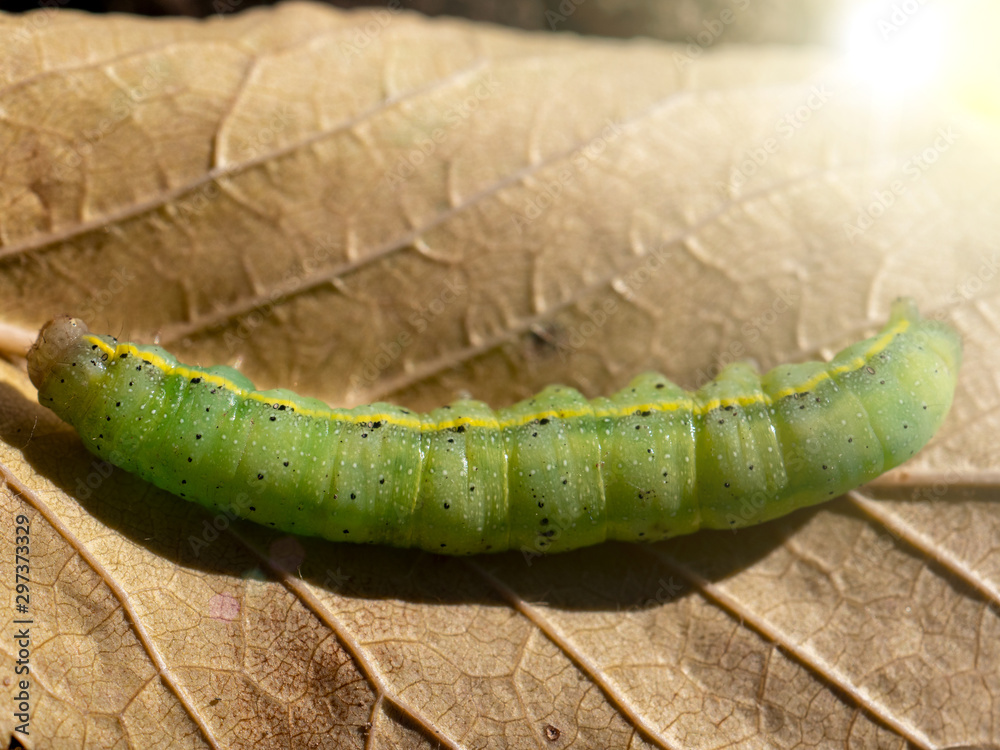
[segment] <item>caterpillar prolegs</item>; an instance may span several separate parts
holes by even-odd
[[[708,528],[733,528],[755,524],[840,495],[908,459],[932,437],[950,409],[961,357],[958,333],[942,322],[921,319],[912,300],[898,300],[883,331],[840,352],[832,361],[779,366],[762,377],[745,363],[730,364],[715,380],[689,393],[655,373],[642,374],[616,395],[588,400],[572,388],[551,386],[529,400],[495,411],[480,401],[462,400],[424,415],[383,402],[344,410],[283,390],[257,391],[246,377],[229,368],[185,366],[159,347],[134,345],[89,332],[81,320],[60,316],[44,326],[28,356],[29,373],[42,403],[75,427],[91,452],[183,498],[286,531],[344,541],[414,547],[447,555],[514,550],[563,551],[609,540],[652,541]]]

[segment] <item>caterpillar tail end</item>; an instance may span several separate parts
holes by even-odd
[[[890,320],[889,325],[898,320],[905,319],[915,322],[921,319],[917,305],[914,299],[909,297],[898,297],[892,301],[890,311]]]
[[[52,319],[42,327],[36,340],[27,354],[27,362],[29,377],[36,388],[40,389],[57,363],[68,359],[67,354],[89,330],[87,326],[82,320],[63,315]]]
[[[856,385],[867,390],[863,402],[870,415],[884,450],[883,471],[895,468],[925,446],[944,424],[952,406],[962,360],[962,340],[957,330],[938,316],[921,317],[912,299],[902,298],[893,302],[887,331],[896,328],[899,334],[890,351],[890,360],[880,362],[872,361],[871,365],[882,374],[865,384],[859,381]],[[892,379],[899,385],[899,393],[891,394],[876,386],[886,380],[885,376]],[[877,415],[886,415],[889,419],[879,419]]]
[[[933,318],[922,318],[913,299],[906,297],[900,297],[893,301],[890,311],[890,320],[886,328],[891,328],[900,321],[907,321],[913,332],[924,339],[924,343],[941,358],[955,380],[962,362],[963,347],[961,338],[955,329],[941,320]],[[956,383],[952,383],[952,392]]]

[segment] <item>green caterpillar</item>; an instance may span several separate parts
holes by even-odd
[[[958,333],[941,322],[920,319],[912,300],[897,300],[887,326],[877,336],[846,348],[833,361],[780,366],[762,377],[746,364],[733,364],[697,392],[687,392],[655,373],[642,374],[614,397],[589,400],[573,389],[552,385],[533,398],[496,412],[480,401],[463,400],[423,415],[384,402],[343,410],[284,390],[256,391],[248,379],[231,368],[185,366],[159,347],[119,343],[112,337],[90,334],[81,320],[60,316],[44,326],[28,356],[29,373],[43,403],[75,428],[93,453],[183,498],[287,531],[341,541],[383,544],[457,555],[517,549],[556,552],[612,540],[658,540],[707,528],[734,528],[758,523],[840,495],[908,459],[932,437],[950,409],[961,357]]]

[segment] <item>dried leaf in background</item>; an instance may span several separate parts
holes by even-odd
[[[203,22],[90,16],[53,10],[0,18],[0,293],[4,321],[34,327],[65,311],[127,338],[158,341],[189,362],[237,364],[260,385],[285,385],[342,405],[387,398],[425,409],[466,392],[502,406],[559,380],[597,396],[651,367],[694,387],[732,359],[751,358],[763,368],[827,353],[879,326],[893,297],[905,293],[960,328],[967,354],[953,414],[940,435],[896,481],[741,533],[706,533],[651,546],[610,545],[560,556],[514,553],[465,561],[283,536],[208,514],[93,460],[75,435],[40,407],[17,365],[2,365],[0,432],[5,512],[31,517],[31,735],[18,737],[27,747],[661,747],[778,746],[925,747],[997,744],[998,556],[996,371],[1000,219],[997,140],[990,124],[946,100],[911,97],[888,109],[825,53],[773,48],[705,48],[536,35],[398,13],[368,15],[290,3]],[[13,678],[18,652],[5,638],[0,672]],[[0,713],[7,734],[14,730],[11,690]],[[14,537],[6,534],[1,559],[14,567]]]

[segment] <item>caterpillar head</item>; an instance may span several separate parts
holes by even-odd
[[[28,373],[33,384],[40,389],[57,363],[67,360],[72,349],[76,347],[80,340],[90,330],[82,320],[68,316],[59,316],[46,323],[40,331],[38,337],[27,354]]]

